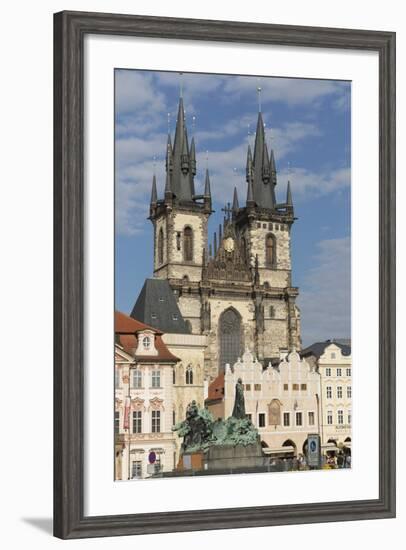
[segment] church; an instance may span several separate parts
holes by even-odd
[[[194,136],[189,143],[182,96],[180,97],[174,139],[168,134],[166,154],[166,179],[163,197],[158,197],[156,177],[153,176],[149,218],[153,226],[154,257],[153,278],[147,280],[131,312],[131,317],[165,332],[205,336],[204,375],[208,381],[225,372],[227,364],[233,365],[248,347],[264,367],[279,363],[281,355],[294,349],[301,350],[300,313],[296,303],[299,288],[292,286],[291,245],[291,229],[295,219],[290,182],[283,203],[276,200],[277,173],[273,149],[268,151],[262,112],[258,113],[254,150],[248,145],[246,164],[247,194],[241,204],[235,187],[233,199],[225,209],[224,221],[210,240],[208,233],[208,221],[213,212],[210,176],[207,168],[203,194],[196,193],[194,179],[196,175],[196,153]]]

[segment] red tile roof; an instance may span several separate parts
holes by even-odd
[[[219,374],[221,375],[217,376],[209,386],[208,391],[208,395],[207,400],[211,400],[222,399],[224,398],[224,374]]]
[[[162,332],[136,320],[135,320],[121,312],[117,311],[115,313],[115,327],[116,343],[122,346],[124,350],[131,355],[133,355],[138,344],[137,335],[138,332],[146,330],[151,330],[155,335],[155,346],[158,352],[158,355],[149,355],[143,356],[137,355],[136,360],[139,362],[167,362],[174,363],[179,361],[180,359],[173,355],[169,350],[161,338]]]

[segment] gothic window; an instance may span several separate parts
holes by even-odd
[[[275,236],[272,234],[268,234],[266,238],[265,246],[266,248],[266,263],[268,267],[274,267],[276,264],[276,243]]]
[[[184,230],[184,260],[187,261],[193,261],[193,231],[191,227],[187,226]]]
[[[275,316],[275,308],[274,306],[270,306],[269,313],[270,318],[274,318]]]
[[[163,263],[164,259],[164,237],[163,230],[164,229],[160,228],[158,238],[158,263],[161,264]]]
[[[219,352],[220,359],[219,372],[224,373],[226,364],[234,365],[241,353],[243,348],[242,336],[241,317],[235,309],[229,308],[221,314],[219,322],[219,341],[220,347]]]
[[[193,371],[191,366],[189,365],[186,370],[186,384],[193,384]]]
[[[181,249],[181,234],[182,233],[178,232],[176,234],[176,247],[179,252]]]

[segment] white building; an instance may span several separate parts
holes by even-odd
[[[314,368],[301,358],[297,352],[293,351],[282,359],[277,366],[270,366],[264,369],[249,350],[243,356],[232,367],[228,366],[224,375],[220,375],[209,387],[209,396],[205,403],[215,418],[226,418],[232,415],[235,397],[235,385],[240,377],[244,386],[245,408],[247,414],[260,433],[262,445],[266,453],[283,456],[296,455],[304,452],[308,434],[319,433],[319,413],[320,377]]]
[[[330,454],[335,454],[339,448],[350,453],[351,445],[352,401],[352,369],[351,342],[347,340],[328,341],[316,343],[302,351],[301,355],[307,359],[319,372],[321,383],[321,425],[322,449]]]
[[[173,368],[179,360],[168,349],[161,338],[163,333],[116,311],[115,319],[115,479],[122,480],[144,478],[160,471],[172,471],[176,464],[176,436],[172,431],[174,411]]]

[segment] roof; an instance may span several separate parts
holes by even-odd
[[[224,374],[219,374],[221,375],[217,376],[209,386],[208,391],[208,396],[206,400],[207,401],[222,399],[224,398]]]
[[[174,294],[167,280],[161,279],[146,279],[143,287],[131,312],[131,317],[149,325],[165,333],[171,333],[190,334],[190,329],[187,325],[180,311]]]
[[[115,342],[123,348],[126,353],[134,357],[134,352],[138,345],[137,333],[141,331],[150,330],[154,332],[155,336],[155,347],[158,351],[158,355],[147,355],[143,356],[139,355],[136,356],[137,362],[177,362],[180,360],[171,353],[162,339],[162,332],[128,316],[121,312],[115,311]]]
[[[343,356],[347,356],[351,355],[351,339],[333,339],[331,340],[327,340],[323,342],[317,342],[311,345],[304,349],[300,353],[301,357],[315,356],[317,358],[324,354],[325,350],[329,345],[333,344],[340,348]],[[347,343],[341,343],[345,341]]]

